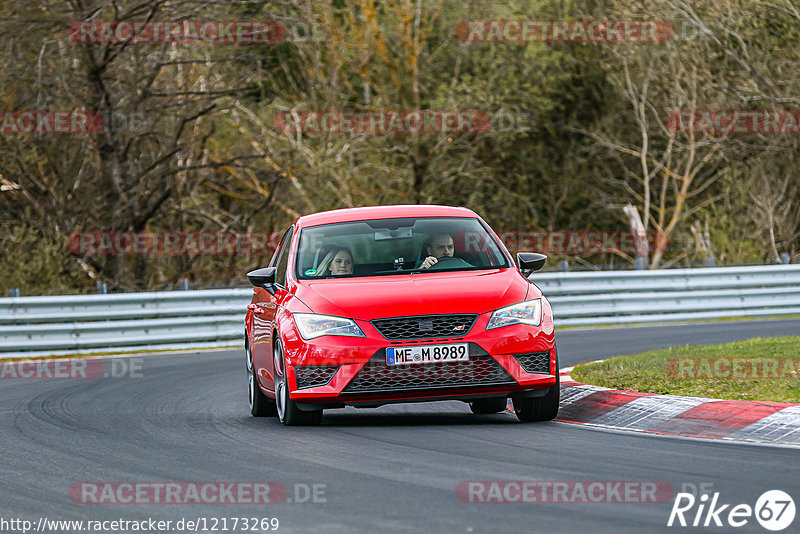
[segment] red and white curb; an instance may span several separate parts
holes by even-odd
[[[584,384],[575,381],[569,376],[574,367],[568,367],[560,370],[561,388],[561,402],[557,421],[590,425],[607,428],[665,435],[800,446],[800,404],[770,402],[736,401],[625,391]]]

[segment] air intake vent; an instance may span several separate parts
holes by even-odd
[[[294,368],[298,389],[302,389],[320,386],[328,384],[340,366],[297,366]]]
[[[521,366],[527,373],[550,374],[550,351],[542,352],[528,354],[522,354],[514,356]]]

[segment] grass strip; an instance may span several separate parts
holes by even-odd
[[[720,345],[684,346],[649,351],[634,355],[612,357],[602,362],[577,366],[570,375],[578,382],[617,389],[666,394],[737,400],[800,403],[800,337],[779,337],[775,338],[758,338]]]

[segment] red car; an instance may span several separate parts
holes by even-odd
[[[499,238],[477,214],[466,208],[424,205],[352,208],[301,216],[286,231],[268,267],[247,273],[255,289],[245,320],[245,340],[251,413],[255,416],[278,416],[283,425],[320,424],[325,408],[375,407],[390,403],[456,400],[467,402],[474,414],[501,413],[511,397],[517,417],[523,422],[552,420],[558,412],[560,391],[553,319],[550,305],[538,288],[525,277],[545,264],[546,255],[519,252],[516,263]]]

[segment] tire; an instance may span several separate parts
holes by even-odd
[[[321,423],[323,414],[323,410],[306,411],[300,410],[295,403],[289,396],[289,389],[283,351],[281,342],[277,340],[274,352],[275,386],[275,390],[277,413],[279,419],[282,424],[286,426],[315,426]]]
[[[251,351],[246,337],[245,347],[247,362],[249,400],[250,414],[256,417],[273,417],[277,416],[276,402],[264,395],[259,386]]]
[[[544,397],[533,398],[517,397],[513,398],[513,403],[515,414],[521,422],[536,422],[549,421],[555,419],[558,413],[560,398],[560,381],[557,348],[556,350],[556,382]]]
[[[478,399],[469,403],[472,413],[477,414],[493,414],[501,412],[505,410],[507,406],[507,399],[505,397],[501,398]]]

